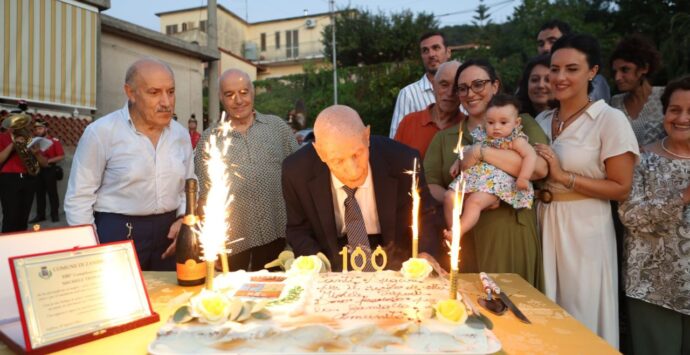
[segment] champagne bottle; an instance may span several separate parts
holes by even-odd
[[[200,260],[201,252],[200,244],[197,237],[193,229],[198,220],[198,216],[195,215],[197,183],[196,179],[187,179],[185,183],[186,203],[186,210],[182,225],[177,237],[176,252],[176,267],[178,284],[182,286],[192,286],[204,284],[206,273],[206,264]]]

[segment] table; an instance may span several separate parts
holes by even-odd
[[[532,324],[521,323],[510,311],[498,317],[481,308],[482,313],[488,316],[494,324],[493,331],[502,343],[502,349],[498,354],[619,354],[616,350],[572,317],[567,312],[551,301],[516,274],[490,274],[530,320]],[[145,354],[149,344],[155,339],[156,333],[163,323],[167,321],[173,311],[168,305],[171,300],[185,291],[196,292],[203,286],[191,287],[181,287],[176,284],[176,276],[174,272],[143,272],[152,306],[161,318],[160,322],[64,350],[57,354]],[[460,274],[461,283],[459,289],[471,298],[476,306],[476,298],[482,295],[481,284],[477,274]],[[11,350],[0,341],[0,355],[12,354]]]

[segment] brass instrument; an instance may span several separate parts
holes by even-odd
[[[2,121],[2,127],[6,129],[11,129],[11,135],[14,145],[14,149],[20,158],[27,170],[28,174],[35,176],[39,173],[40,167],[39,163],[37,159],[28,147],[28,145],[32,138],[32,118],[30,115],[23,113],[12,113]]]

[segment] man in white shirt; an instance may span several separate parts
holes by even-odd
[[[440,64],[444,63],[450,59],[450,49],[446,47],[444,34],[438,32],[431,32],[423,34],[420,38],[420,52],[423,64],[425,69],[425,73],[420,80],[408,85],[401,90],[398,95],[391,123],[389,138],[394,138],[398,126],[400,122],[407,114],[423,110],[431,104],[435,103],[435,99],[431,82]]]
[[[168,65],[158,60],[150,58],[136,61],[126,72],[124,90],[129,100],[124,107],[97,120],[87,127],[78,144],[73,161],[65,199],[65,209],[68,225],[95,224],[101,243],[133,239],[142,270],[175,270],[175,258],[169,258],[174,254],[176,237],[179,230],[184,209],[184,186],[186,178],[194,178],[192,150],[187,130],[172,119],[175,103],[175,87],[173,71]]]

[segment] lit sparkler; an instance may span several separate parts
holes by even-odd
[[[413,164],[413,170],[411,171],[412,179],[411,195],[413,204],[412,205],[412,258],[417,258],[418,254],[419,232],[419,220],[420,198],[418,186],[419,181],[417,175],[417,160],[415,157]]]
[[[229,193],[229,181],[225,163],[223,159],[223,153],[230,144],[229,137],[219,143],[215,134],[211,134],[208,143],[204,148],[208,154],[207,167],[207,173],[210,185],[204,207],[204,220],[199,223],[198,234],[203,252],[203,259],[207,264],[206,289],[213,290],[214,264],[220,254],[224,275],[228,272],[226,243],[229,226],[227,221],[228,215],[228,208],[233,198]],[[230,129],[230,124],[225,122],[225,112],[222,113],[221,122],[222,137],[227,137],[227,133]]]
[[[456,299],[457,295],[457,283],[459,271],[460,251],[460,242],[462,234],[462,228],[460,218],[463,209],[465,186],[466,182],[462,171],[454,188],[454,192],[452,216],[452,221],[453,221],[451,230],[452,240],[450,248],[451,265],[450,282],[450,299]],[[459,139],[454,153],[458,153],[458,159],[463,160],[463,151],[462,140],[463,136],[462,125],[460,125]]]

